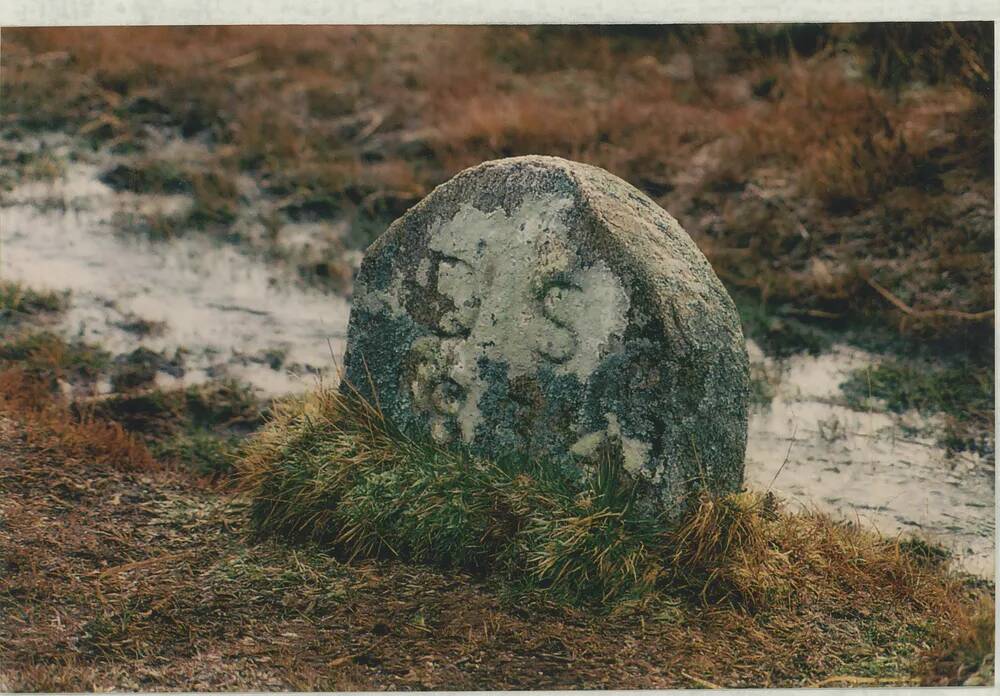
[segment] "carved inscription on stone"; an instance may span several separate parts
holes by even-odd
[[[429,415],[433,439],[444,445],[459,438],[470,444],[482,419],[478,400],[484,389],[477,370],[481,357],[508,365],[508,380],[537,372],[543,364],[585,380],[603,355],[623,335],[629,301],[621,282],[601,259],[585,268],[571,246],[568,231],[559,218],[572,201],[550,196],[527,200],[508,217],[502,209],[487,214],[465,205],[453,219],[442,222],[430,232],[428,249],[436,253],[436,274],[425,268],[425,277],[436,277],[436,291],[455,307],[442,313],[431,334],[416,340],[407,359],[414,377],[410,385],[415,404]]]

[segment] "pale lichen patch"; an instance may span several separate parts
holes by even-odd
[[[388,287],[381,291],[356,291],[354,302],[355,306],[360,310],[373,313],[387,313],[391,316],[399,316],[405,313],[404,303],[405,279],[403,272],[396,272],[392,277]]]
[[[571,453],[586,458],[592,457],[601,443],[605,442],[610,438],[615,438],[620,441],[622,450],[623,468],[628,472],[635,475],[642,473],[650,457],[651,445],[643,440],[624,435],[618,418],[614,413],[605,413],[607,428],[586,434],[578,439],[570,448]]]
[[[487,213],[465,203],[451,219],[441,220],[430,231],[428,248],[442,255],[437,271],[437,293],[452,300],[454,308],[442,314],[437,327],[441,351],[450,367],[447,376],[463,388],[466,398],[456,412],[463,440],[471,442],[482,417],[478,406],[487,385],[477,372],[481,358],[506,365],[508,379],[536,373],[540,365],[549,363],[558,374],[573,374],[584,383],[599,364],[613,336],[621,337],[626,327],[629,298],[620,280],[602,259],[584,268],[571,243],[570,231],[560,217],[574,202],[568,198],[551,195],[528,197],[509,216],[500,208]]]
[[[431,263],[429,258],[425,257],[420,260],[416,271],[415,280],[420,287],[425,288],[428,286],[430,280],[429,276],[431,268]]]

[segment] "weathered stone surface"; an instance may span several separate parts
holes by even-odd
[[[531,156],[489,162],[465,171],[442,185],[390,226],[367,250],[355,287],[345,362],[345,378],[380,407],[403,432],[490,457],[543,457],[583,476],[592,471],[597,456],[617,456],[638,482],[641,502],[669,512],[680,510],[691,491],[704,485],[715,491],[737,490],[742,482],[748,407],[748,359],[735,305],[702,254],[674,219],[632,186],[601,169],[556,158]]]

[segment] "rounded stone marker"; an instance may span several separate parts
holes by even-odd
[[[676,221],[640,191],[602,169],[553,157],[527,156],[487,162],[457,174],[398,219],[367,250],[354,288],[344,377],[406,434],[490,458],[525,457],[544,459],[572,474],[591,475],[599,457],[614,457],[634,479],[640,505],[675,516],[694,492],[703,488],[719,493],[737,491],[742,483],[749,394],[748,359],[736,307],[704,256]]]

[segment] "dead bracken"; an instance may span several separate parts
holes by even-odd
[[[243,172],[259,180],[278,212],[351,221],[350,244],[361,248],[390,221],[456,171],[488,159],[539,152],[587,161],[635,183],[680,220],[728,282],[776,306],[787,302],[821,324],[876,314],[905,333],[988,335],[992,302],[992,31],[989,23],[612,27],[390,27],[198,28],[10,29],[3,49],[4,127],[21,133],[62,128],[141,160],[111,177],[123,185],[192,190],[198,202],[192,225],[225,227],[238,203],[232,182]],[[193,173],[150,156],[149,127],[213,142],[210,161]]]

